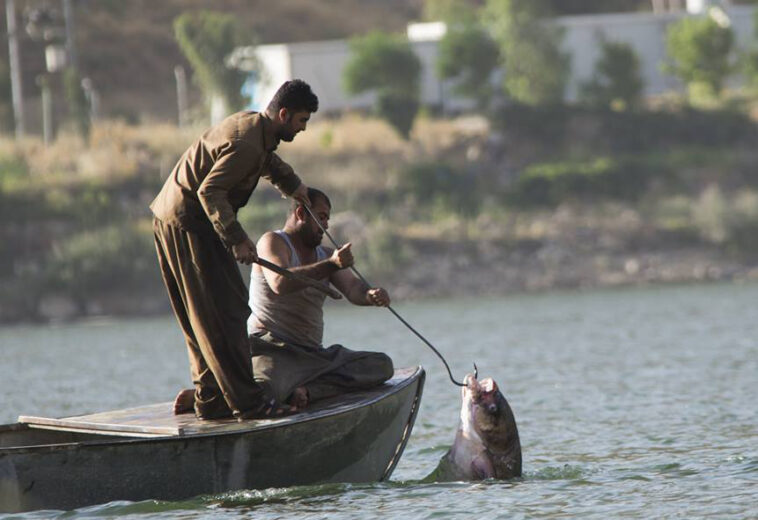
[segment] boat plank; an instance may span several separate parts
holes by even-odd
[[[315,403],[303,412],[281,418],[260,420],[251,420],[240,422],[233,418],[207,421],[198,419],[193,413],[173,415],[171,402],[148,405],[125,409],[61,418],[52,418],[28,416],[20,416],[18,422],[33,428],[54,429],[64,431],[76,431],[140,437],[157,437],[228,433],[242,430],[259,429],[282,425],[286,423],[305,421],[321,417],[325,415],[349,410],[386,394],[395,387],[404,383],[416,373],[416,368],[397,369],[393,377],[382,385],[372,390],[353,392]]]

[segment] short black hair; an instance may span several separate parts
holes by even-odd
[[[307,192],[308,197],[312,205],[315,205],[317,200],[320,199],[324,201],[331,210],[332,205],[330,200],[328,196],[322,191],[316,188],[308,187]],[[295,211],[301,204],[297,201],[293,199],[290,209],[290,213],[294,213]]]
[[[312,91],[310,86],[304,81],[300,79],[293,79],[282,84],[273,97],[268,106],[268,110],[278,112],[282,107],[294,112],[299,112],[306,111],[314,114],[318,109],[318,98]]]

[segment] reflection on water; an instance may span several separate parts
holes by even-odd
[[[758,516],[758,406],[754,395],[758,384],[758,286],[718,285],[580,293],[570,292],[482,300],[448,300],[399,305],[395,308],[446,356],[456,378],[462,378],[476,361],[482,377],[493,376],[510,402],[519,425],[524,457],[524,478],[510,482],[423,484],[417,482],[433,469],[453,439],[460,405],[459,395],[438,359],[387,311],[334,305],[327,310],[327,341],[357,348],[386,350],[399,366],[423,364],[429,371],[421,409],[411,440],[391,482],[365,485],[345,484],[228,493],[180,502],[111,503],[80,510],[66,516],[223,517],[392,517],[400,514],[413,518],[479,515],[510,517],[716,517],[749,518]],[[169,400],[189,381],[186,356],[179,331],[172,318],[111,320],[36,328],[12,327],[0,329],[2,398],[1,422],[12,422],[18,414],[60,416]]]

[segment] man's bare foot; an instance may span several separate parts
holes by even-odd
[[[176,415],[192,412],[194,412],[194,395],[195,393],[194,389],[183,389],[176,395],[173,405],[173,413]]]
[[[298,410],[302,410],[307,407],[308,403],[308,390],[304,387],[297,387],[292,393],[288,402],[293,407]]]

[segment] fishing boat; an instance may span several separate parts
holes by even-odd
[[[282,418],[238,422],[234,419],[201,421],[192,414],[173,415],[171,402],[65,418],[20,416],[17,423],[0,426],[0,512],[22,512],[36,510],[66,510],[118,500],[139,501],[149,499],[178,500],[205,494],[217,494],[234,490],[293,486],[329,482],[370,482],[388,479],[398,462],[409,438],[420,403],[425,377],[423,367],[397,369],[393,378],[375,389],[347,394],[315,403],[302,412]]]

